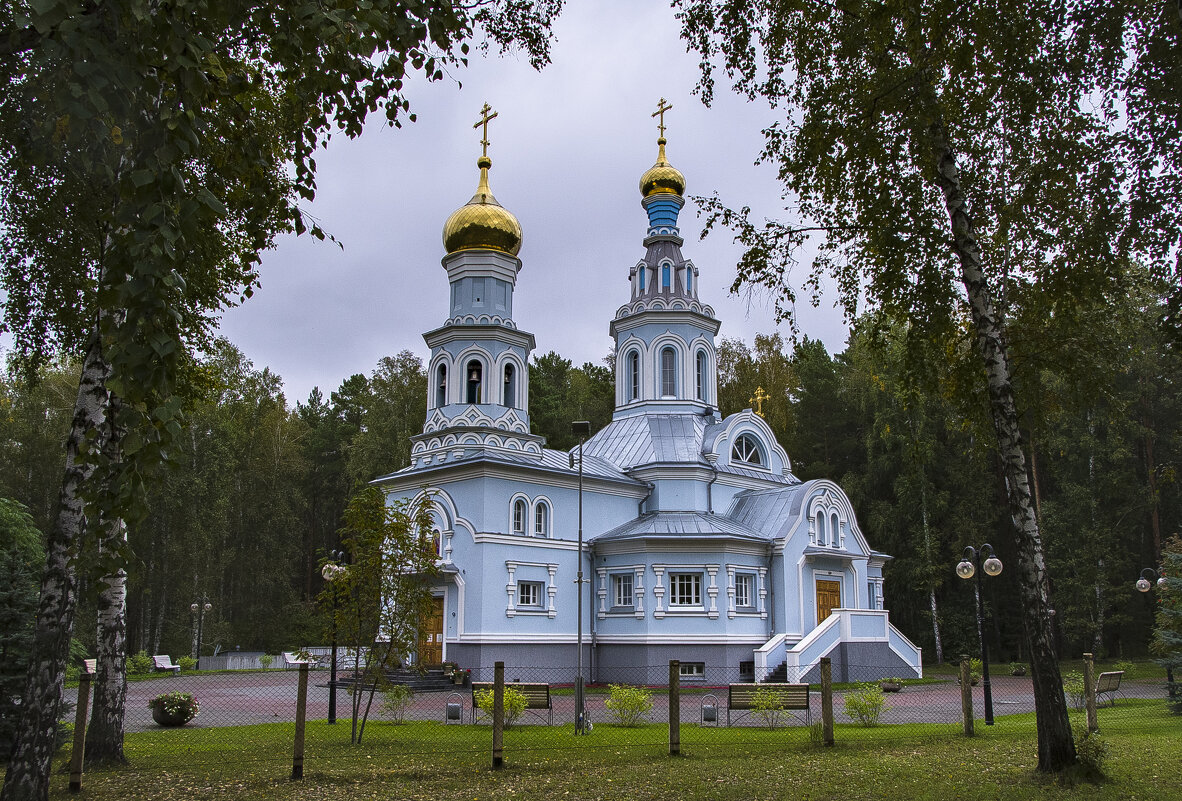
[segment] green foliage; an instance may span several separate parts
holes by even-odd
[[[808,730],[810,744],[814,747],[820,747],[824,746],[824,723],[821,721],[815,721],[809,725]]]
[[[1176,679],[1168,688],[1171,708],[1175,713],[1182,713],[1182,537],[1173,536],[1163,546],[1160,574],[1165,577],[1165,584],[1157,586],[1158,606],[1151,650],[1158,658],[1158,664],[1173,671]]]
[[[141,650],[136,653],[131,655],[127,659],[126,670],[129,675],[146,675],[154,672],[154,664],[150,656],[145,651]]]
[[[779,696],[773,689],[765,687],[761,687],[754,692],[751,699],[752,715],[770,729],[775,728],[779,719],[784,713],[784,708]]]
[[[189,722],[199,714],[200,706],[192,694],[185,692],[171,692],[157,696],[148,701],[148,707],[154,711],[158,711],[169,716],[180,718],[183,723]]]
[[[1083,710],[1086,704],[1086,693],[1087,689],[1083,674],[1078,671],[1069,671],[1063,674],[1063,685],[1065,694],[1071,706],[1077,710]]]
[[[504,725],[508,728],[525,710],[528,703],[524,694],[510,684],[504,684],[503,696]],[[475,697],[477,707],[491,717],[494,710],[494,689],[476,690]]]
[[[264,654],[259,657],[261,667],[265,670],[270,669],[276,657],[270,654]]]
[[[185,672],[193,670],[197,667],[197,660],[190,656],[186,655],[178,657],[177,664],[180,668],[182,672]]]
[[[652,708],[651,692],[647,688],[616,684],[609,684],[610,698],[604,702],[605,707],[610,711],[619,725],[629,727],[640,725],[645,719],[648,713]]]
[[[380,708],[381,713],[389,717],[393,723],[402,724],[405,713],[413,701],[413,692],[410,687],[404,684],[394,684],[382,690],[382,702]]]
[[[1112,671],[1121,671],[1125,674],[1123,678],[1125,680],[1134,678],[1136,671],[1136,664],[1127,660],[1121,660],[1114,663],[1112,666]]]
[[[872,727],[877,726],[883,713],[891,708],[886,702],[884,694],[880,686],[876,683],[859,683],[856,689],[847,691],[844,697],[844,709],[847,716],[866,727]]]
[[[1028,667],[1024,662],[1009,662],[1009,668],[1011,676],[1025,676],[1028,670]]]
[[[1075,727],[1074,738],[1076,754],[1079,765],[1092,778],[1101,778],[1104,774],[1104,769],[1110,757],[1110,746],[1107,740],[1101,736],[1099,732],[1091,732],[1085,727]]]
[[[38,602],[39,578],[44,555],[40,534],[24,506],[7,498],[0,498],[0,753],[8,753],[19,719],[19,708],[16,702],[23,692]]]
[[[589,420],[592,434],[610,422],[615,400],[614,378],[610,368],[586,362],[581,368],[573,368],[571,362],[553,351],[541,356],[536,356],[529,366],[530,389],[529,398],[529,409],[532,431],[546,438],[548,447],[566,451],[577,445],[577,438],[571,433],[570,425],[573,420]]]

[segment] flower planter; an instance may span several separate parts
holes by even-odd
[[[884,693],[897,693],[901,691],[903,687],[902,682],[882,681],[879,686]]]
[[[182,711],[178,713],[170,713],[162,709],[152,708],[152,714],[153,720],[162,727],[177,727],[184,726],[191,719],[186,711]]]

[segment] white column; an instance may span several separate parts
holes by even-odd
[[[707,591],[710,601],[708,615],[709,619],[717,619],[719,615],[717,604],[717,598],[719,589],[716,583],[716,577],[719,567],[718,565],[707,565],[706,568],[709,578],[709,586]]]
[[[515,616],[516,612],[516,604],[517,586],[515,576],[516,562],[506,562],[508,573],[508,581],[506,588],[508,603],[506,610],[506,616],[511,618]]]
[[[657,619],[665,617],[664,600],[665,589],[662,583],[665,567],[653,565],[653,569],[655,577],[655,584],[653,590],[655,601],[655,607],[653,617]]]
[[[557,564],[547,564],[548,576],[548,584],[547,588],[548,602],[548,606],[547,613],[549,618],[556,618],[556,607],[555,602],[557,591],[555,580],[557,569]]]
[[[606,568],[598,568],[597,571],[599,580],[598,597],[599,601],[598,618],[603,620],[606,616],[606,601],[608,592],[606,578]]]
[[[643,603],[644,591],[643,583],[644,573],[644,567],[641,566],[635,569],[634,580],[634,614],[637,619],[643,619],[644,615],[644,607]]]
[[[727,565],[727,586],[728,606],[727,610],[729,619],[734,619],[736,615],[736,606],[735,565]]]
[[[766,598],[768,594],[768,590],[766,584],[766,579],[767,567],[759,567],[759,605],[758,609],[761,619],[767,619],[768,615],[766,608]]]

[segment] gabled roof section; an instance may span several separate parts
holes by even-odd
[[[639,415],[613,421],[584,444],[584,454],[603,459],[623,470],[654,463],[707,464],[700,454],[703,433],[710,418],[699,415]]]
[[[589,540],[595,543],[637,539],[691,538],[696,539],[723,539],[768,542],[770,538],[725,516],[694,512],[655,512],[646,514]]]
[[[553,473],[559,473],[573,477],[578,475],[578,468],[571,469],[567,452],[543,448],[541,459],[529,454],[517,454],[500,450],[491,450],[475,446],[465,448],[458,455],[453,452],[445,462],[418,466],[409,466],[391,474],[375,479],[372,483],[381,483],[390,479],[401,478],[418,473],[423,473],[482,463],[521,467]],[[585,453],[583,472],[585,478],[615,481],[640,486],[644,485],[628,476],[604,459]]]
[[[796,484],[789,487],[764,490],[752,490],[741,493],[735,497],[725,514],[739,524],[764,533],[771,538],[783,538],[800,518],[806,500],[810,493],[809,484]]]

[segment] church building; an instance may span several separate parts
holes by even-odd
[[[522,225],[490,192],[487,104],[476,194],[447,219],[443,229],[448,311],[441,326],[423,335],[429,348],[427,417],[422,433],[412,438],[411,465],[375,481],[392,501],[428,493],[437,530],[439,565],[434,607],[418,659],[453,662],[489,679],[494,662],[549,671],[549,681],[572,681],[577,663],[591,682],[662,683],[670,659],[680,659],[683,680],[718,684],[743,680],[818,681],[820,657],[832,658],[834,681],[922,675],[921,651],[893,626],[883,605],[883,564],[890,558],[867,543],[842,487],[829,480],[801,481],[793,475],[789,457],[759,413],[748,409],[723,418],[718,411],[716,339],[722,321],[699,295],[699,268],[683,254],[677,219],[684,203],[685,177],[667,161],[663,99],[657,161],[640,178],[641,205],[647,217],[636,262],[619,272],[629,283],[609,328],[615,344],[615,407],[612,422],[569,453],[547,449],[544,439],[530,432],[528,363],[536,339],[514,323],[513,295],[521,270]]]

